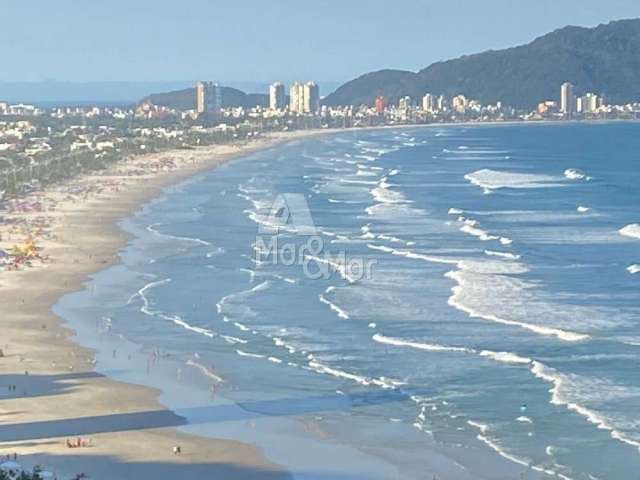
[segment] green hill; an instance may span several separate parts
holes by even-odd
[[[428,92],[449,95],[462,94],[487,104],[499,101],[516,107],[531,109],[541,100],[558,98],[560,85],[567,80],[573,83],[579,92],[603,93],[610,103],[626,103],[640,100],[640,19],[618,21],[592,28],[566,27],[536,39],[529,44],[507,49],[483,52],[433,64],[418,72],[383,70],[364,75],[343,85],[325,99],[326,105],[373,105],[376,95],[382,95],[394,104],[400,96],[409,95],[417,99]]]
[[[195,95],[195,87],[184,89],[161,93],[153,94],[144,98],[139,102],[149,101],[156,105],[164,106],[180,110],[185,110],[194,109],[196,100]],[[241,106],[246,108],[250,108],[256,106],[268,106],[268,96],[265,94],[248,94],[232,87],[222,87],[222,101],[223,107],[232,107]]]

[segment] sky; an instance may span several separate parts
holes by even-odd
[[[594,26],[614,19],[640,17],[640,0],[227,0],[115,0],[97,1],[75,0],[1,0],[0,12],[0,81],[38,81],[50,79],[73,81],[162,81],[208,79],[222,82],[309,79],[328,81],[345,81],[367,72],[384,68],[396,68],[417,71],[433,62],[490,49],[503,48],[529,42],[536,37],[566,25]]]

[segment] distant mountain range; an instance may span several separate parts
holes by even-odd
[[[26,82],[16,81],[12,82],[0,81],[0,101],[63,105],[98,104],[132,104],[142,97],[152,92],[180,89],[194,84],[190,81],[157,81],[153,82],[141,81],[95,81],[77,82],[54,80],[45,80],[34,82]]]
[[[194,109],[196,99],[194,86],[189,88],[161,93],[153,94],[144,98],[139,102],[149,101],[154,104],[176,109],[179,110],[185,110]],[[241,106],[247,108],[255,106],[268,106],[268,94],[248,94],[240,90],[230,87],[222,86],[222,107],[230,107]]]
[[[223,85],[222,98],[223,107],[228,107],[241,106],[247,108],[258,106],[268,107],[269,102],[268,93],[269,87],[269,83],[255,84],[248,82],[234,82],[239,88],[235,88]],[[140,102],[149,101],[156,105],[159,105],[180,110],[186,110],[195,108],[195,87],[188,88],[149,95],[140,100]],[[340,85],[335,82],[319,82],[321,91],[332,91]],[[254,91],[260,91],[265,93],[246,93],[239,89],[240,88],[251,89]]]
[[[376,96],[382,95],[390,102],[396,103],[401,96],[407,95],[419,100],[426,92],[449,95],[461,94],[486,104],[493,104],[498,101],[514,107],[532,109],[540,101],[558,98],[561,83],[568,81],[575,85],[578,93],[592,92],[604,95],[609,103],[626,103],[640,100],[640,18],[613,22],[593,28],[568,26],[538,38],[526,45],[502,50],[494,50],[435,63],[417,72],[397,70],[383,70],[366,74],[343,85],[325,99],[323,103],[331,106],[374,104]]]
[[[193,99],[186,99],[184,90],[192,90],[196,80],[168,81],[86,81],[82,82],[54,80],[30,81],[0,81],[0,101],[33,103],[45,106],[58,105],[120,105],[133,104],[155,92],[175,92],[176,96],[183,99],[182,104],[187,110],[195,107],[195,91]],[[264,102],[264,98],[260,95],[254,98],[250,93],[247,97],[243,92],[268,92],[269,82],[247,81],[225,81],[224,84],[232,88],[229,92],[229,98],[235,101]],[[330,81],[321,81],[320,86],[322,93],[326,94],[338,87],[341,83]],[[172,103],[171,96],[161,97]]]

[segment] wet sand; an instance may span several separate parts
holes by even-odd
[[[325,132],[291,132],[232,146],[216,146],[151,154],[120,163],[103,172],[65,182],[30,196],[42,205],[42,211],[10,213],[4,217],[38,218],[39,231],[29,222],[20,228],[0,226],[1,247],[6,248],[30,230],[40,253],[49,259],[15,271],[0,271],[0,347],[4,355],[0,360],[0,456],[16,454],[24,469],[38,465],[64,479],[82,472],[95,479],[167,478],[287,479],[291,476],[283,468],[269,462],[256,446],[225,440],[213,440],[183,434],[174,429],[185,421],[161,406],[157,400],[158,392],[151,389],[117,382],[94,372],[92,352],[72,342],[73,332],[63,327],[50,308],[65,294],[79,290],[86,277],[118,261],[118,252],[130,238],[117,226],[120,220],[130,215],[144,203],[158,196],[163,188],[237,157],[294,139]],[[78,439],[87,446],[70,448]],[[175,455],[172,449],[179,444],[182,453]]]

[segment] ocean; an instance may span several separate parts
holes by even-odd
[[[170,188],[121,224],[132,236],[119,263],[91,277],[83,290],[63,297],[54,309],[77,333],[78,343],[96,349],[96,370],[114,378],[159,389],[161,403],[190,420],[184,430],[200,435],[238,440],[259,445],[269,459],[286,467],[299,479],[505,479],[509,478],[610,479],[636,478],[640,465],[640,125],[635,123],[564,123],[527,125],[434,126],[346,132],[309,138],[252,154]]]

